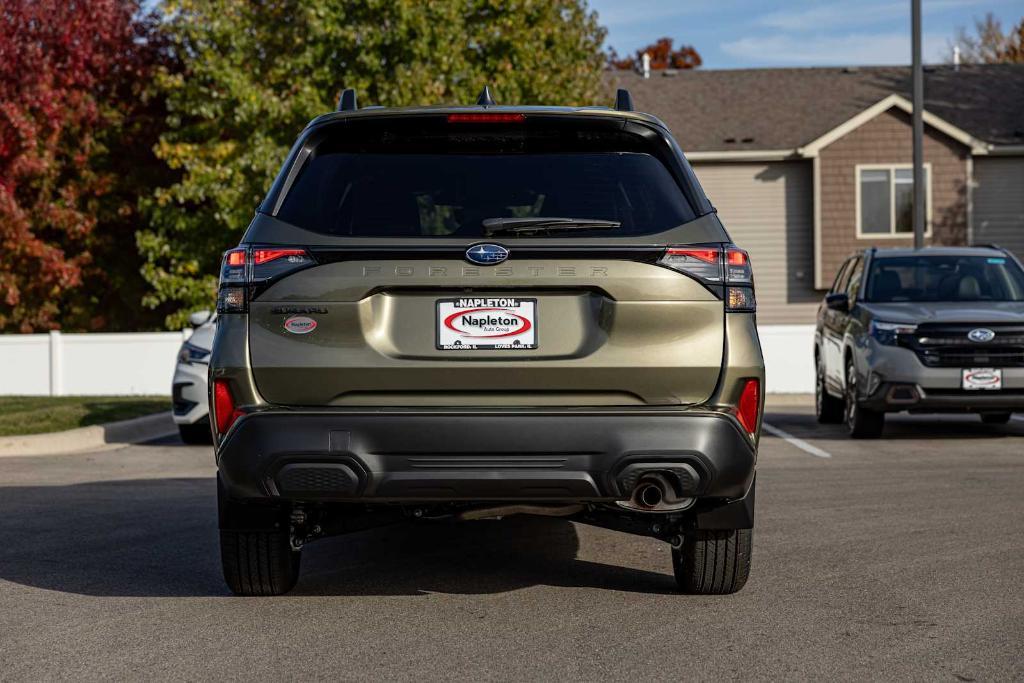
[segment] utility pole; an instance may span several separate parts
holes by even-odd
[[[923,246],[927,209],[923,161],[923,79],[921,25],[921,0],[911,0],[912,16],[912,108],[913,168],[913,207],[912,212],[915,250]]]

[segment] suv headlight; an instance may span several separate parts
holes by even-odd
[[[899,334],[913,334],[917,328],[915,324],[895,323],[872,320],[870,324],[870,335],[880,343],[886,345],[896,345]]]
[[[188,364],[197,363],[206,363],[206,357],[210,355],[210,351],[194,345],[188,342],[184,342],[178,354],[178,362]]]

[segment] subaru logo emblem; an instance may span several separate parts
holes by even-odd
[[[496,265],[506,260],[509,255],[509,250],[497,244],[484,243],[471,246],[466,252],[465,257],[469,262],[480,265]]]
[[[967,335],[968,339],[974,342],[982,343],[992,341],[996,335],[992,330],[984,328],[978,328],[970,331]]]

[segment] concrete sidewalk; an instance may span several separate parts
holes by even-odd
[[[58,432],[0,437],[0,457],[16,457],[63,454],[94,451],[141,443],[173,434],[177,429],[169,411],[121,421],[84,427]]]

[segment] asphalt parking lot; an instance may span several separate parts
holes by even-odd
[[[243,599],[229,596],[219,574],[212,460],[209,450],[171,441],[82,455],[0,459],[0,679],[188,678],[477,679],[639,679],[788,678],[1000,680],[1024,678],[1024,421],[1019,417],[1005,427],[984,426],[976,417],[896,417],[880,442],[849,442],[838,427],[819,427],[806,405],[770,407],[767,420],[775,431],[761,442],[753,571],[747,587],[736,596],[695,598],[675,594],[666,544],[551,519],[516,518],[459,524],[431,523],[386,528],[322,541],[307,547],[298,588],[283,598]]]

